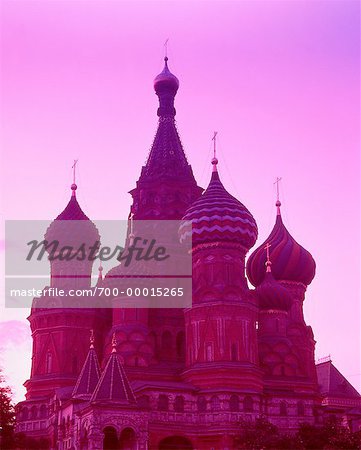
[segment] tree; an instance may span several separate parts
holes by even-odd
[[[241,420],[241,432],[239,438],[236,439],[234,444],[236,449],[241,450],[275,450],[288,449],[297,450],[302,448],[297,438],[291,435],[281,433],[276,425],[273,424],[263,417],[254,419],[256,420],[254,421]]]
[[[318,427],[308,424],[302,424],[299,429],[298,437],[303,446],[307,450],[359,450],[361,447],[360,433],[352,433],[349,428],[342,425],[340,420],[332,416],[325,420],[324,426]]]
[[[1,449],[9,449],[13,448],[14,427],[15,421],[15,411],[14,406],[12,402],[12,392],[10,387],[6,383],[4,376],[0,368],[0,439]]]
[[[234,448],[238,450],[321,450],[361,450],[361,432],[352,433],[349,428],[342,425],[340,420],[334,417],[329,417],[322,426],[316,426],[306,423],[300,425],[298,432],[293,435],[283,433],[274,425],[264,418],[259,418],[254,421],[241,421],[241,426],[240,435],[235,441]]]

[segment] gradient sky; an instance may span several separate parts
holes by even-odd
[[[169,37],[169,67],[181,81],[176,101],[177,121],[183,144],[199,185],[206,186],[210,177],[211,138],[214,130],[219,132],[219,170],[225,187],[245,204],[255,217],[259,228],[259,244],[267,237],[275,221],[275,177],[281,176],[282,215],[286,226],[296,240],[312,253],[317,265],[317,275],[306,293],[305,318],[314,329],[317,358],[331,354],[333,363],[360,390],[360,205],[359,106],[360,5],[358,1],[168,1],[18,1],[3,0],[1,4],[2,38],[2,209],[5,219],[52,219],[65,207],[70,195],[72,160],[78,158],[78,199],[86,214],[93,219],[123,219],[127,217],[131,200],[128,191],[133,188],[151,145],[157,124],[157,100],[152,87],[153,77],[162,70],[163,42]],[[23,394],[22,382],[29,376],[31,351],[30,332],[26,319],[29,310],[4,310],[0,309],[0,360],[19,400]]]

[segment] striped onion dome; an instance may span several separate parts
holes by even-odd
[[[277,215],[276,222],[272,231],[267,240],[254,251],[250,256],[247,262],[247,275],[250,282],[255,286],[259,286],[262,282],[265,276],[265,271],[266,255],[264,249],[266,243],[270,244],[270,259],[275,262],[272,265],[272,273],[275,279],[284,281],[299,282],[306,286],[310,284],[314,277],[316,265],[312,255],[299,244],[295,240],[290,234],[283,223],[280,211],[281,202],[277,201]]]
[[[277,281],[274,278],[271,271],[271,264],[268,260],[267,270],[265,274],[264,278],[262,282],[256,289],[256,294],[259,301],[259,305],[260,309],[267,310],[273,309],[274,310],[282,310],[286,311],[289,310],[292,301],[291,296],[286,288],[285,288]]]
[[[255,244],[258,232],[256,223],[252,215],[243,204],[227,192],[220,180],[216,165],[218,162],[215,157],[212,161],[213,169],[211,180],[208,187],[200,198],[196,200],[186,212],[185,216],[183,217],[179,232],[180,239],[181,243],[192,236],[192,243],[193,247],[200,244],[212,242],[229,242],[241,244],[247,251]]]

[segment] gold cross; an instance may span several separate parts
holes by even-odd
[[[282,179],[281,177],[277,177],[275,182],[273,183],[277,185],[277,201],[279,201],[279,183]]]
[[[265,247],[264,246],[265,251],[266,249],[267,261],[270,261],[270,255],[269,250],[271,246],[271,244],[267,243]]]
[[[213,136],[212,139],[214,143],[214,147],[213,150],[214,154],[214,158],[216,158],[216,137],[218,133],[219,132],[215,131]]]
[[[74,160],[74,163],[72,167],[73,171],[73,184],[75,184],[76,178],[76,165],[78,161],[79,160]]]

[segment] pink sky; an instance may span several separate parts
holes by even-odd
[[[308,290],[305,305],[306,320],[314,329],[317,357],[331,354],[334,364],[360,390],[360,276],[359,39],[359,1],[201,1],[195,2],[55,1],[3,0],[2,5],[2,85],[3,211],[5,219],[52,219],[64,208],[70,195],[72,159],[79,158],[78,199],[86,214],[93,219],[125,219],[129,211],[130,199],[128,191],[134,187],[151,144],[157,125],[157,100],[152,87],[153,77],[162,70],[163,42],[169,37],[169,66],[181,81],[176,101],[178,126],[186,152],[199,184],[206,187],[210,176],[210,149],[213,130],[219,131],[219,169],[226,188],[244,203],[254,216],[259,228],[259,243],[267,237],[275,221],[275,177],[282,176],[281,197],[284,222],[295,239],[313,254],[317,264],[317,275]],[[2,310],[0,328],[0,358],[19,399],[24,392],[20,385],[29,375],[30,348],[26,322],[27,310]]]

